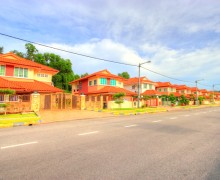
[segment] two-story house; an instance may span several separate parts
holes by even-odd
[[[58,73],[59,71],[50,67],[22,58],[12,53],[6,53],[8,54],[4,54],[0,55],[0,89],[12,89],[16,91],[16,94],[29,94],[34,92],[43,93],[53,93],[62,92],[64,91],[58,88],[57,88],[52,85],[52,76]]]
[[[185,85],[175,85],[177,84],[173,85],[176,87],[176,92],[187,97],[190,97],[191,93],[192,95],[191,88]]]
[[[134,78],[125,79],[124,82],[124,88],[128,90],[133,92],[138,93],[138,86],[139,78],[137,77],[132,77]],[[155,83],[151,81],[145,77],[140,77],[140,94],[146,91],[147,90],[155,90]]]
[[[116,103],[115,105],[113,98],[113,95],[117,93],[123,93],[127,96],[124,97],[126,103],[122,104],[127,107],[132,107],[133,95],[135,95],[135,93],[125,89],[124,86],[123,81],[124,83],[124,78],[121,77],[113,74],[109,72],[109,71],[105,69],[91,74],[89,75],[73,81],[69,83],[72,85],[72,94],[86,95],[88,100],[90,100],[94,98],[95,97],[99,97],[100,95],[104,97],[104,104],[103,106],[108,108],[112,108],[116,107]],[[130,103],[127,102],[129,101]]]
[[[156,84],[156,91],[160,92],[162,95],[168,95],[173,94],[178,97],[182,95],[176,91],[176,86],[172,84],[169,82],[156,82],[157,86]]]

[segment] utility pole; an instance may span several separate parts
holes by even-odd
[[[140,108],[140,71],[141,65],[145,64],[146,63],[151,63],[151,61],[146,61],[148,62],[139,63],[138,68],[138,108]]]
[[[198,82],[203,80],[202,78],[201,80],[197,80],[195,81],[196,85],[196,105],[198,105],[198,87],[197,86]]]
[[[212,100],[214,105],[214,88],[216,85],[220,85],[220,84],[213,84],[213,95]]]
[[[212,96],[213,103],[214,105],[214,87],[215,85],[213,83],[213,98]]]

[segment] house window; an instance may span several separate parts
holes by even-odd
[[[80,80],[79,85],[79,90],[83,89],[82,88],[82,82]]]
[[[92,86],[92,81],[89,81],[89,86]]]
[[[94,80],[94,85],[97,85],[97,80]]]
[[[0,66],[0,75],[5,76],[5,66],[1,65]]]
[[[2,94],[0,94],[0,102],[3,102],[4,100],[4,95]]]
[[[147,88],[147,84],[144,84],[144,88],[146,89]]]
[[[164,92],[167,92],[167,88],[164,88]]]
[[[116,86],[116,80],[112,79],[110,81],[110,85],[112,86]]]
[[[181,93],[184,94],[184,90],[182,90]]]
[[[21,98],[22,102],[30,102],[30,95],[22,95]]]
[[[107,83],[107,79],[105,78],[100,78],[100,84],[102,85],[106,85]]]
[[[135,89],[135,85],[133,85],[132,87],[133,91]]]
[[[149,84],[149,89],[153,89],[153,88],[152,84]]]
[[[10,95],[9,97],[9,101],[18,101],[18,95]]]
[[[48,77],[48,74],[37,74],[38,77]]]
[[[159,92],[161,92],[161,89],[158,89]]]
[[[15,67],[14,70],[14,76],[17,77],[23,77],[27,78],[28,76],[28,69],[26,68],[21,68]]]

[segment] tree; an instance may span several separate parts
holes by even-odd
[[[121,72],[123,73],[118,73],[118,76],[120,76],[126,79],[129,79],[130,77],[129,73],[127,72]]]
[[[29,43],[27,43],[26,45],[25,43],[26,53],[23,53],[16,50],[12,51],[14,53],[19,56],[47,66],[51,67],[60,71],[58,73],[52,77],[52,79],[54,86],[69,92],[71,91],[71,85],[68,83],[75,79],[79,78],[79,76],[78,75],[74,75],[72,68],[72,64],[70,60],[61,58],[60,56],[52,53],[39,53],[35,46]]]
[[[0,54],[3,54],[4,48],[2,47],[0,47]]]
[[[28,44],[25,44],[26,51],[25,58],[33,61],[35,60],[34,56],[38,53],[38,51],[34,45],[30,43],[26,43]]]
[[[180,104],[183,105],[188,105],[189,103],[189,99],[188,99],[183,95],[181,95],[181,97],[179,99]]]
[[[85,74],[81,74],[81,78],[89,75],[88,73],[83,73]]]
[[[120,109],[121,108],[121,104],[125,101],[124,100],[125,93],[124,93],[120,92],[122,93],[117,93],[113,95],[113,99],[114,99],[116,104],[119,104]]]
[[[174,96],[174,94],[170,94],[168,97],[168,99],[171,103],[171,105],[175,105],[176,101],[177,101],[177,97]]]
[[[198,99],[200,106],[205,98],[203,96],[199,96]]]
[[[11,52],[22,58],[26,57],[25,56],[25,54],[16,50],[15,50],[11,51]]]

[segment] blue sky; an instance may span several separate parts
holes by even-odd
[[[131,0],[127,1],[121,0],[102,1],[94,0],[84,0],[80,1],[74,0],[51,1],[53,0],[42,1],[8,0],[6,4],[1,7],[0,18],[0,32],[48,45],[80,53],[127,63],[137,64],[151,59],[151,63],[143,66],[166,75],[188,81],[194,81],[198,79],[204,79],[203,84],[220,84],[220,1],[216,0],[156,0]],[[60,55],[65,58],[71,59],[74,72],[78,74],[87,72],[90,73],[103,69],[107,69],[116,74],[120,72],[127,71],[133,76],[137,76],[137,68],[98,61],[77,56],[62,52],[56,51],[38,46],[35,46],[42,52],[53,52]],[[24,42],[0,36],[0,46],[4,47],[5,52],[16,49],[24,52]],[[171,80],[142,69],[141,75],[155,81],[171,81],[172,83],[183,84],[180,82]],[[201,85],[200,88],[210,88]],[[193,86],[194,84],[184,83]]]

